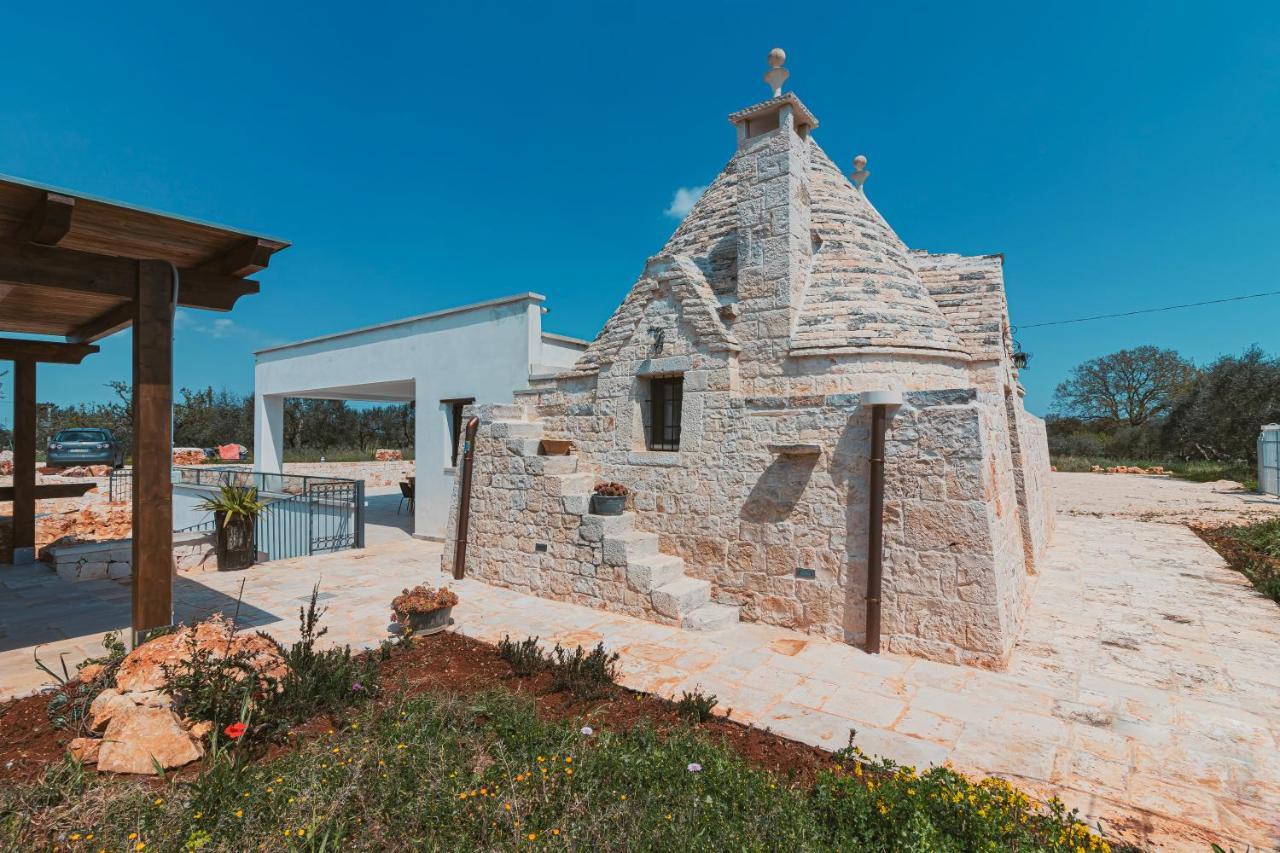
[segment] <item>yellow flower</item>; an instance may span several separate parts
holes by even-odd
[[[573,760],[571,756],[566,756],[565,761],[567,763],[572,763]]]
[[[203,817],[203,813],[201,812],[196,812],[193,816],[194,819],[198,820]]]
[[[620,800],[624,801],[628,798],[626,794],[622,794],[621,796],[620,794]]]
[[[138,838],[138,834],[139,833],[133,832],[126,837],[130,840],[134,840]]]
[[[71,840],[76,841],[80,840],[81,836],[79,833],[73,833],[69,836]]]
[[[552,833],[552,834],[557,836],[560,834],[560,830],[557,828],[553,828]]]
[[[243,817],[244,812],[243,809],[237,809],[235,813],[235,817],[239,818]]]
[[[164,802],[163,798],[158,798],[154,800],[154,805],[158,806],[163,804]]]
[[[305,836],[306,832],[306,830],[302,828],[301,828],[297,830],[297,835],[300,837]]]
[[[134,846],[135,851],[143,851],[146,847],[145,842],[138,841]]]
[[[283,831],[283,835],[287,837],[291,835],[291,830],[287,829],[286,829],[284,830]]]
[[[399,743],[396,748],[399,750],[407,749],[407,745],[403,743]]]
[[[574,771],[573,772],[573,768],[566,768],[565,772],[567,776],[568,775],[572,775]]]
[[[527,838],[530,842],[535,841],[537,837],[536,833],[528,833]]]
[[[512,810],[512,805],[509,803],[505,803],[504,806],[505,810],[510,811]]]

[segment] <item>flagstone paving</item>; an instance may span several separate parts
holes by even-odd
[[[1090,818],[1159,850],[1205,849],[1209,843],[1271,851],[1280,843],[1280,671],[1274,664],[1280,636],[1280,609],[1254,592],[1191,532],[1177,525],[1061,514],[1051,550],[1034,587],[1026,631],[1005,673],[960,667],[897,655],[868,655],[855,648],[763,625],[741,624],[712,634],[688,632],[601,611],[531,597],[468,580],[453,582],[461,597],[453,629],[488,641],[536,634],[548,643],[605,645],[620,651],[623,684],[672,697],[696,687],[715,695],[733,718],[832,750],[847,744],[852,729],[861,749],[917,766],[947,762],[966,772],[999,774],[1044,797],[1055,794]],[[387,636],[389,599],[407,584],[450,581],[438,573],[440,544],[410,539],[392,523],[363,550],[268,564],[243,572],[182,575],[174,594],[179,618],[189,621],[215,609],[230,612],[239,604],[241,622],[268,630],[285,642],[296,638],[297,612],[315,582],[327,597],[329,641],[370,648]],[[39,653],[48,660],[67,650],[69,665],[97,651],[102,631],[128,623],[128,586],[102,581],[67,584],[45,570],[0,567],[0,696],[29,692],[45,680],[33,669],[31,644],[49,642]]]

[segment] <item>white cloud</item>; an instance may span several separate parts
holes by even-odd
[[[696,202],[706,190],[707,185],[692,187],[681,187],[676,190],[671,203],[665,211],[665,215],[682,220],[691,210]]]
[[[213,338],[223,338],[232,331],[235,327],[234,321],[224,318],[219,318],[212,321],[209,332]]]

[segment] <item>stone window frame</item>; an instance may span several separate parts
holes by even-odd
[[[701,450],[703,400],[698,391],[705,390],[705,370],[695,369],[692,357],[685,355],[645,359],[637,365],[631,380],[631,416],[630,430],[618,430],[619,439],[627,432],[624,446],[629,464],[642,464],[673,467],[683,466],[688,454]],[[652,450],[648,444],[648,425],[645,408],[648,404],[648,391],[650,379],[679,376],[683,379],[681,429],[678,450]]]

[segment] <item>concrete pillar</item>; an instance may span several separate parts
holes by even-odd
[[[276,395],[265,395],[255,392],[254,442],[253,453],[255,470],[270,473],[283,473],[283,452],[284,397]]]

